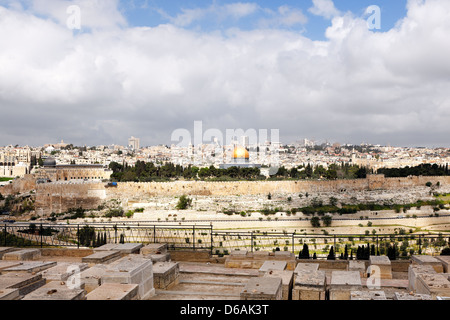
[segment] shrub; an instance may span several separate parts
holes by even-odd
[[[182,195],[179,199],[178,203],[176,207],[176,209],[181,210],[185,210],[189,207],[190,207],[192,203],[192,199],[191,199],[184,195]]]

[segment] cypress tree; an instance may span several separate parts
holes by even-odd
[[[313,258],[315,261],[317,258],[316,253],[314,251]]]
[[[309,245],[305,244],[304,243],[302,251],[299,254],[299,259],[310,259],[310,256],[308,246]]]
[[[102,242],[100,233],[97,233],[97,240],[96,247],[100,247],[102,246]]]
[[[372,243],[371,248],[370,255],[375,256],[376,254],[375,249],[375,245],[373,244]]]
[[[332,246],[330,250],[328,257],[327,255],[327,260],[336,260],[336,259],[333,246]]]
[[[344,259],[347,260],[348,258],[348,245],[345,245],[344,255]]]
[[[370,256],[370,248],[368,243],[366,247],[364,247],[364,251],[363,258],[365,260],[369,260]]]

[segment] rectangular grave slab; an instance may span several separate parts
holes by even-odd
[[[362,287],[360,273],[356,271],[332,271],[330,288],[329,292],[330,300],[350,300],[350,295],[351,291],[361,291]]]
[[[441,261],[432,256],[424,255],[413,255],[411,258],[413,264],[425,265],[429,265],[433,266],[433,267],[437,273],[443,273],[443,266]]]
[[[369,272],[367,273],[377,276],[378,276],[382,279],[392,279],[392,270],[391,263],[390,259],[386,256],[370,256],[369,263]]]
[[[310,270],[311,271],[315,271],[319,270],[319,264],[317,263],[298,263],[294,271],[294,274],[298,274],[301,271],[306,271]]]
[[[360,273],[361,278],[366,278],[367,276],[367,272],[366,268],[365,263],[364,261],[354,260],[349,260],[348,265],[348,271],[356,271]]]
[[[145,246],[140,249],[140,253],[144,255],[157,254],[162,254],[166,253],[168,249],[168,245],[167,244],[163,244],[155,243],[153,244],[149,244]]]
[[[282,300],[291,300],[291,297],[293,285],[293,279],[294,273],[293,271],[285,270],[270,270],[264,274],[264,277],[266,277],[281,278],[282,282]]]
[[[138,296],[138,284],[124,284],[110,283],[106,283],[87,294],[86,299],[87,300],[137,300]]]
[[[122,254],[118,251],[112,250],[110,251],[100,251],[96,252],[93,254],[82,258],[82,262],[84,263],[93,264],[107,264],[112,262],[120,258]]]
[[[411,291],[415,292],[417,286],[418,276],[422,274],[436,274],[436,272],[434,268],[430,265],[425,265],[411,264],[408,269],[408,279],[409,283],[408,288]]]
[[[42,276],[46,279],[47,282],[56,281],[66,281],[75,274],[80,273],[85,270],[89,268],[88,263],[78,263],[62,262],[58,262],[57,265],[41,272]]]
[[[123,244],[106,244],[100,247],[94,249],[94,252],[105,251],[110,251],[114,250],[116,251],[120,251],[122,255],[131,254],[138,254],[143,245],[138,243],[125,243]]]
[[[281,278],[261,277],[257,278],[252,278],[249,280],[240,294],[240,300],[282,300],[282,282]]]
[[[421,294],[401,293],[395,292],[394,295],[394,300],[432,300],[432,297],[429,295],[425,294]]]
[[[46,281],[42,277],[39,273],[34,275],[29,273],[8,273],[0,275],[0,290],[5,289],[18,289],[21,296],[25,295],[44,285]]]
[[[104,274],[105,274],[106,270],[106,265],[99,264],[94,266],[93,266],[85,270],[80,273],[80,280],[83,284],[84,282],[85,290],[89,293],[100,286],[101,284],[101,279]]]
[[[23,250],[19,250],[10,252],[4,254],[2,258],[4,260],[16,260],[20,261],[33,260],[38,258],[42,255],[39,249],[21,249]]]
[[[285,269],[287,265],[286,261],[265,261],[259,270],[259,274],[262,276],[263,275],[268,271],[273,270],[281,270],[279,271],[285,270]]]
[[[292,293],[292,300],[325,300],[326,290],[326,275],[325,271],[321,271],[319,270],[315,271],[309,270],[300,270],[294,278],[294,283]]]
[[[0,289],[0,301],[4,300],[19,300],[20,295],[19,293],[19,289]]]
[[[436,299],[437,296],[450,297],[450,283],[447,278],[441,274],[437,273],[435,274],[422,274],[418,276],[416,292],[420,294],[426,294],[431,295],[432,299]]]
[[[233,257],[246,257],[248,253],[248,251],[246,250],[233,250],[230,252],[230,256]]]
[[[169,253],[164,253],[162,254],[153,254],[143,255],[144,258],[149,259],[154,263],[159,262],[171,261],[171,257]]]
[[[103,251],[107,251],[114,250],[118,245],[119,244],[109,243],[102,246],[98,247],[97,247],[93,249],[94,252]]]
[[[2,261],[4,260],[0,261],[0,275],[2,271],[2,270],[17,266],[21,265],[23,263],[19,261]]]
[[[117,250],[119,251],[123,254],[139,254],[140,250],[143,246],[143,244],[139,243],[123,243],[125,244],[120,244],[113,250]]]
[[[58,263],[51,261],[24,261],[22,264],[8,268],[2,270],[2,274],[10,273],[11,272],[16,273],[20,272],[29,273],[36,273],[54,267]]]
[[[83,289],[72,289],[58,281],[52,281],[43,286],[36,290],[24,296],[22,300],[34,300],[32,301],[41,300],[51,300],[55,301],[70,300],[86,300],[86,291]]]
[[[154,285],[155,289],[161,289],[166,290],[178,283],[179,273],[179,264],[176,262],[156,262],[153,266],[153,271]]]
[[[384,291],[352,291],[350,295],[351,295],[351,300],[387,300],[386,296]]]
[[[450,256],[436,256],[435,258],[440,261],[443,266],[443,272],[446,273],[450,273],[449,269],[450,261]]]
[[[20,249],[9,247],[0,247],[0,260],[1,260],[4,254],[19,250]]]
[[[267,251],[256,251],[252,253],[252,255],[253,259],[258,260],[268,260],[269,254],[269,252]]]
[[[139,255],[129,255],[118,260],[108,265],[105,273],[102,277],[101,284],[108,283],[137,284],[139,285],[139,300],[146,300],[153,296],[155,292],[153,281],[153,263],[149,260],[144,258]]]

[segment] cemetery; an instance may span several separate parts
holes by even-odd
[[[325,260],[299,257],[289,252],[278,251],[274,252],[235,250],[225,257],[219,259],[207,252],[171,250],[166,243],[123,243],[105,245],[92,249],[69,249],[65,248],[25,249],[10,247],[0,247],[0,300],[356,300],[450,300],[450,289],[449,256],[414,255],[409,259],[391,261],[388,256],[371,255],[367,260]]]

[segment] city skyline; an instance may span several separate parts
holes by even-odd
[[[40,145],[63,139],[77,145],[95,145],[126,144],[126,139],[133,135],[140,138],[141,145],[171,144],[171,133],[180,128],[192,130],[193,121],[202,120],[206,128],[216,128],[224,132],[228,128],[279,129],[282,143],[290,143],[304,137],[313,137],[317,140],[355,144],[363,143],[410,147],[450,147],[448,82],[450,46],[446,35],[450,29],[450,3],[444,0],[410,1],[340,1],[336,0],[292,1],[172,1],[95,1],[31,0],[15,1],[1,0],[0,5],[0,64],[3,68],[0,77],[1,132],[0,145]],[[378,22],[366,9],[372,6],[380,9],[380,28],[371,28],[369,22]],[[80,18],[78,30],[75,9],[79,10]]]

